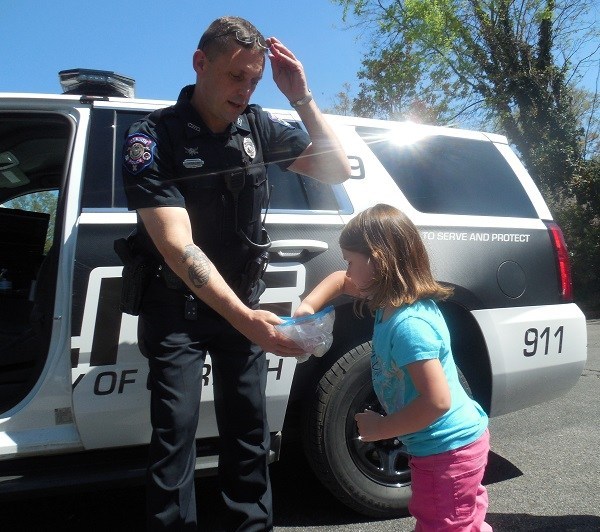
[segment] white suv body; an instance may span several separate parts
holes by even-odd
[[[143,450],[150,437],[147,363],[138,350],[136,335],[137,318],[118,311],[122,266],[113,250],[113,241],[133,231],[136,213],[127,212],[121,178],[121,143],[128,125],[136,119],[169,102],[85,96],[2,94],[0,98],[0,205],[0,267],[4,272],[0,289],[0,495],[53,484],[52,460],[75,465],[57,483],[90,481],[76,465],[100,463],[99,451],[127,457],[100,467],[95,480],[141,473]],[[328,119],[344,146],[352,166],[352,177],[342,185],[328,186],[274,167],[267,172],[274,189],[265,222],[273,242],[262,305],[280,315],[290,315],[301,299],[326,274],[345,267],[337,242],[341,227],[358,212],[376,203],[389,203],[405,211],[420,229],[437,279],[455,287],[454,298],[441,306],[451,331],[456,360],[473,395],[493,417],[561,396],[577,382],[586,361],[586,325],[582,311],[570,300],[568,263],[560,232],[535,185],[504,137],[479,132],[329,115]],[[354,412],[374,402],[368,367],[372,321],[355,317],[350,300],[337,300],[333,347],[323,358],[296,365],[296,360],[269,355],[268,400],[269,423],[274,436],[273,459],[277,458],[282,439],[304,433],[307,453],[318,475],[338,498],[366,514],[385,516],[406,510],[410,480],[401,441],[368,454],[355,439]],[[211,365],[207,357],[198,432],[198,470],[215,470],[218,434],[214,416]],[[274,115],[302,128],[297,113],[273,109]]]

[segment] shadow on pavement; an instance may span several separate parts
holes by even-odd
[[[522,471],[509,461],[501,456],[490,450],[486,471],[484,475],[483,484],[487,485],[512,479],[523,475]]]
[[[2,532],[20,532],[24,530],[43,530],[82,531],[91,532],[108,530],[134,532],[144,530],[145,495],[143,486],[117,485],[85,490],[78,490],[12,501],[0,502],[1,526]],[[324,488],[313,473],[299,445],[292,444],[285,447],[281,460],[270,467],[273,487],[275,527],[293,527],[309,530],[319,527],[340,527],[376,523],[377,520],[359,514],[342,504]],[[600,517],[582,515],[553,517],[522,514],[508,514],[490,513],[489,521],[496,531],[546,531],[583,532],[600,530]],[[220,498],[217,478],[199,478],[196,484],[199,530],[210,532],[220,532],[223,528],[223,505]],[[490,484],[521,476],[522,472],[510,462],[495,453],[491,453],[484,483]]]
[[[600,528],[600,517],[591,515],[559,516],[542,516],[526,514],[513,514],[491,513],[487,515],[486,521],[493,527],[495,532],[520,532],[524,531],[547,532],[597,532]]]

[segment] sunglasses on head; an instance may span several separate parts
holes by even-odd
[[[243,36],[240,31],[235,31],[235,39],[239,42],[246,45],[251,45],[255,43],[261,48],[265,50],[269,50],[269,47],[264,39],[261,35],[247,36]]]
[[[265,51],[269,50],[269,47],[266,42],[262,36],[257,34],[249,36],[245,36],[242,31],[238,30],[230,31],[207,38],[203,41],[201,41],[198,47],[199,49],[203,49],[209,42],[218,38],[228,35],[234,35],[236,41],[246,46],[251,46],[255,43],[262,49]]]

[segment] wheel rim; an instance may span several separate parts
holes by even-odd
[[[372,442],[364,442],[360,440],[354,415],[367,409],[384,414],[383,410],[370,384],[363,386],[356,395],[349,408],[345,426],[346,434],[346,440],[349,449],[349,453],[357,468],[367,477],[373,481],[385,486],[396,487],[410,484],[410,471],[408,463],[408,454],[405,447],[397,438]]]

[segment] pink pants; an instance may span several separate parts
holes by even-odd
[[[486,489],[481,483],[487,462],[489,449],[489,433],[487,429],[478,440],[460,448],[440,454],[422,457],[411,457],[410,464],[412,479],[412,495],[409,505],[409,511],[418,521],[414,532],[440,532],[444,531],[461,532],[485,532],[492,531],[492,527],[484,521],[488,505],[488,497]]]

